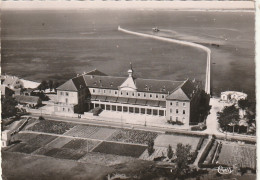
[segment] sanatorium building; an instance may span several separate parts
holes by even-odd
[[[161,80],[137,78],[134,76],[132,66],[128,71],[128,77],[121,77],[109,76],[97,70],[94,70],[75,77],[69,80],[57,88],[57,101],[54,107],[55,112],[68,113],[75,113],[84,114],[82,113],[87,112],[96,107],[101,107],[105,111],[115,111],[124,113],[141,114],[155,116],[165,117],[165,121],[178,121],[187,126],[193,122],[196,122],[195,115],[200,97],[201,91],[199,87],[195,81],[186,80],[184,81],[179,81]]]

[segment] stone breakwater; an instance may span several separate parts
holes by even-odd
[[[144,37],[149,38],[150,38],[167,42],[180,44],[182,45],[189,46],[200,49],[206,52],[207,54],[207,58],[206,73],[205,88],[205,92],[208,94],[210,94],[210,76],[211,72],[210,68],[211,60],[211,50],[208,48],[202,45],[191,42],[174,39],[162,37],[157,36],[153,35],[136,32],[121,28],[122,27],[118,26],[118,31],[119,31],[130,34]]]

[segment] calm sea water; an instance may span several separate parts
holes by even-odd
[[[86,72],[96,68],[110,75],[125,76],[131,61],[137,77],[161,79],[182,80],[187,78],[205,80],[206,58],[206,53],[200,50],[189,47],[139,37],[122,33],[117,31],[118,25],[131,30],[148,33],[152,33],[151,28],[157,26],[162,30],[157,35],[200,43],[211,48],[212,52],[212,89],[215,94],[225,90],[235,90],[247,92],[253,98],[255,91],[254,37],[254,13],[226,12],[198,12],[152,11],[145,10],[141,11],[84,10],[74,11],[2,11],[2,72],[19,76],[25,78],[40,81],[44,79],[64,81],[80,73]],[[211,46],[212,43],[221,45],[219,47]]]

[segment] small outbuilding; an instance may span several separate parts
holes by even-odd
[[[23,105],[28,106],[26,107],[31,107],[33,108],[42,104],[42,103],[41,99],[37,96],[30,96],[19,95],[15,96],[16,101],[20,104]]]
[[[224,91],[226,92],[221,92],[221,101],[227,102],[230,103],[236,103],[240,100],[242,99],[246,99],[247,98],[247,94],[243,93],[244,92],[232,91]]]
[[[9,130],[5,130],[2,132],[1,141],[2,141],[1,145],[2,147],[6,147],[10,144],[11,136],[11,131]]]

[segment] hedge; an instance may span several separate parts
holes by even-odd
[[[206,138],[209,136],[206,134],[202,134],[194,132],[188,131],[190,132],[174,132],[166,131],[165,134],[174,135],[182,135],[189,136],[198,137],[202,137]]]
[[[213,144],[214,140],[215,139],[211,139],[209,143],[207,145],[203,153],[202,154],[200,159],[198,163],[200,164],[203,163],[207,156]]]
[[[197,151],[200,150],[205,138],[203,137],[201,137],[197,145],[196,149]]]
[[[213,146],[209,152],[209,153],[204,163],[207,164],[211,164],[215,154],[215,152],[218,146],[218,142],[216,140],[213,145]]]

